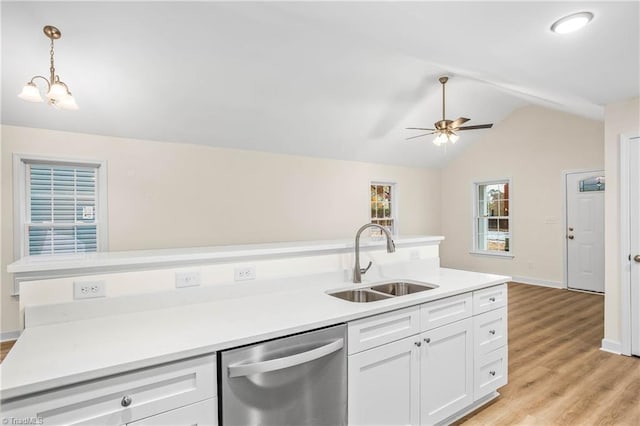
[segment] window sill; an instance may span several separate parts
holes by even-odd
[[[516,256],[508,252],[502,252],[494,251],[496,252],[488,251],[470,251],[469,253],[473,255],[484,256],[492,257],[496,257],[512,259]]]

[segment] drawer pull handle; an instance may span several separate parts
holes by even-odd
[[[425,338],[424,341],[426,343],[430,343],[431,341],[431,339],[429,338]]]
[[[495,376],[496,375],[496,371],[491,371],[488,373],[492,376]]]
[[[495,335],[496,331],[492,329],[493,330],[489,330],[489,334],[494,335]]]
[[[419,347],[421,346],[421,342],[419,341],[418,341],[414,343],[415,345],[415,346]]]
[[[121,405],[124,407],[126,407],[130,406],[132,402],[132,398],[129,396],[127,395],[123,397],[121,401]]]
[[[496,300],[496,298],[494,297],[490,297],[489,300],[491,302],[495,302]]]

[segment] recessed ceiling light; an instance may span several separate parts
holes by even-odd
[[[560,34],[564,34],[568,33],[573,32],[581,28],[591,21],[594,15],[590,12],[581,12],[573,14],[563,17],[552,24],[551,29],[552,31]]]

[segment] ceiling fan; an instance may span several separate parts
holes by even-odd
[[[471,119],[461,117],[455,120],[447,120],[445,117],[445,85],[448,81],[448,77],[444,76],[439,78],[439,80],[442,85],[442,119],[434,123],[434,128],[407,128],[407,130],[418,130],[429,131],[431,132],[407,138],[407,140],[421,137],[433,134],[438,134],[434,140],[433,143],[439,146],[448,142],[455,143],[459,138],[456,132],[458,131],[467,130],[484,129],[491,128],[494,124],[488,124],[465,126],[460,126]]]

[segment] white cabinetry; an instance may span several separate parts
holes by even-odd
[[[436,424],[468,406],[473,402],[473,340],[472,336],[473,324],[471,317],[436,328],[422,334],[423,342],[421,357],[421,393],[420,398],[422,402],[421,415],[421,424],[426,425]]]
[[[193,419],[202,419],[195,422],[189,420],[186,424],[217,424],[216,377],[216,367],[215,354],[199,357],[148,368],[52,390],[36,395],[2,402],[3,418],[25,419],[30,418],[42,419],[45,425],[123,425],[161,414],[166,418],[172,410],[184,408],[181,413]],[[197,407],[192,405],[201,402]]]
[[[130,423],[127,425],[136,426],[213,426],[217,424],[217,407],[216,398],[211,398],[190,405],[172,410]]]
[[[507,379],[507,359],[506,284],[437,300],[417,306],[359,320],[348,324],[348,417],[350,425],[432,425],[452,420],[488,401],[497,388],[505,384]]]
[[[396,341],[349,356],[348,373],[349,390],[348,395],[348,402],[349,424],[365,426],[402,424],[407,425],[419,425],[420,405],[419,393],[420,379],[419,341],[416,335]]]

